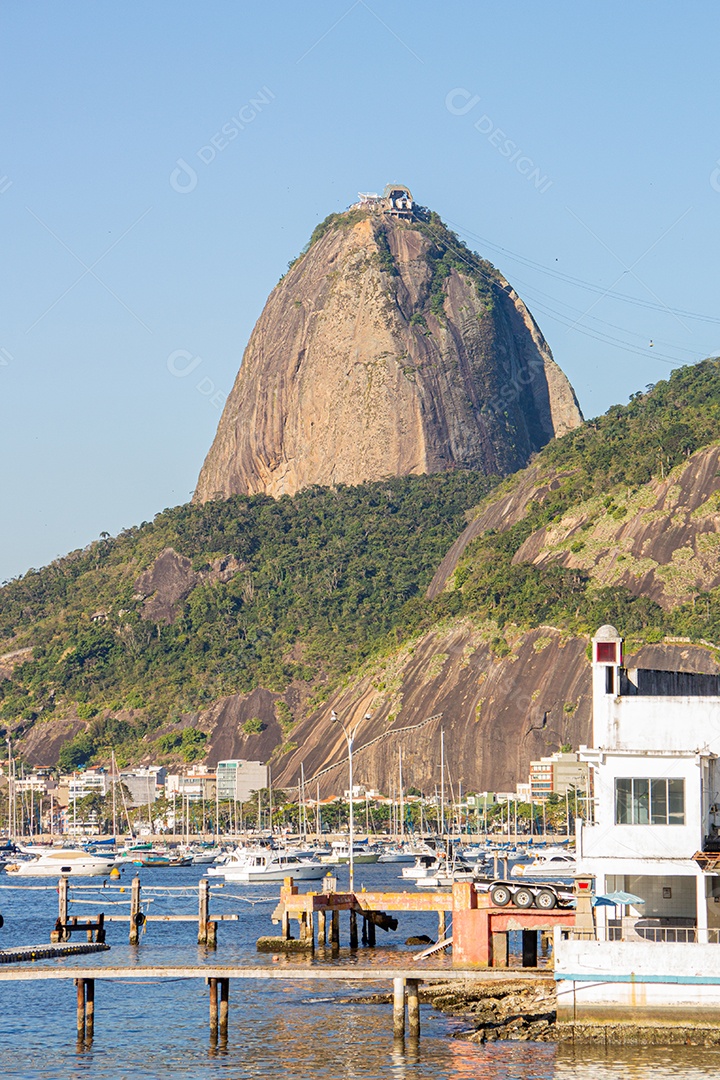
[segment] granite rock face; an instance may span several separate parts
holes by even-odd
[[[265,493],[277,497],[313,485],[355,484],[392,475],[431,473],[462,466],[501,476],[515,471],[552,438],[576,427],[582,419],[575,395],[524,303],[495,269],[456,242],[433,214],[427,221],[401,221],[382,215],[352,210],[335,219],[274,289],[252,334],[193,497],[200,502],[237,494]]]

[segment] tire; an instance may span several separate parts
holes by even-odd
[[[515,892],[513,899],[514,905],[519,908],[524,909],[530,908],[533,906],[535,898],[531,890],[527,888],[520,888]]]
[[[508,905],[512,898],[512,894],[510,888],[504,885],[497,885],[490,890],[490,897],[494,906],[500,907],[504,907]]]
[[[551,910],[557,906],[557,896],[552,890],[546,889],[541,889],[537,894],[535,902],[537,908],[544,910]]]

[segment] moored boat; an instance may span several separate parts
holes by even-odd
[[[576,873],[576,860],[574,854],[562,848],[549,848],[536,851],[534,859],[530,862],[516,863],[509,872],[512,877],[520,877],[532,879],[539,878],[570,878]]]
[[[281,881],[286,877],[291,877],[296,881],[319,880],[327,874],[327,867],[316,860],[303,858],[283,852],[269,849],[260,849],[253,851],[249,849],[244,858],[213,868],[216,876],[223,876],[226,881],[249,883],[260,883],[266,881]]]
[[[350,862],[350,847],[347,840],[332,841],[330,856],[321,856],[322,861],[329,864],[344,864]],[[378,862],[380,858],[380,853],[366,843],[355,842],[353,846],[353,864],[373,864]]]
[[[28,877],[99,876],[107,875],[115,864],[115,856],[102,856],[75,849],[54,848],[44,849],[27,847],[20,850],[29,858],[7,863],[5,870],[7,874]]]

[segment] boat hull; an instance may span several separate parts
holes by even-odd
[[[260,883],[268,881],[283,881],[285,877],[292,877],[294,881],[313,881],[322,879],[327,872],[326,866],[301,866],[295,865],[291,867],[275,866],[267,868],[253,867],[216,867],[213,876],[223,876],[227,882]]]
[[[71,876],[82,876],[86,877],[97,876],[108,876],[114,864],[112,861],[101,864],[93,864],[82,862],[71,862],[63,863],[59,862],[47,863],[29,861],[7,864],[5,870],[8,875],[20,877],[44,877],[55,878]]]

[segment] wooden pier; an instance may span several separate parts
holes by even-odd
[[[281,925],[281,941],[290,941],[290,920],[297,920],[299,927],[298,942],[309,949],[314,949],[316,928],[318,944],[326,945],[329,921],[330,946],[339,949],[340,937],[340,912],[349,911],[349,948],[358,948],[357,917],[363,920],[362,943],[374,948],[376,941],[376,926],[385,930],[397,928],[397,921],[389,912],[436,912],[438,916],[438,939],[444,939],[447,931],[447,914],[453,911],[453,897],[452,893],[418,892],[374,892],[340,893],[336,891],[336,879],[328,877],[323,880],[324,889],[322,893],[300,893],[292,878],[286,878],[281,889],[279,903],[272,915],[272,921]]]
[[[411,1041],[420,1037],[419,983],[483,980],[501,981],[518,979],[517,971],[503,970],[482,971],[464,968],[431,968],[334,966],[222,966],[208,965],[174,966],[40,967],[34,966],[0,967],[0,982],[14,982],[72,980],[76,988],[77,1006],[77,1038],[85,1044],[93,1040],[95,1028],[95,982],[129,980],[135,985],[139,980],[184,979],[204,979],[209,989],[209,1024],[211,1041],[227,1038],[231,980],[256,981],[393,983],[393,1036],[396,1041],[405,1039],[407,1014],[407,1034]],[[547,979],[547,971],[523,972],[523,978]]]
[[[0,982],[70,979],[75,983],[77,1002],[77,1032],[79,1041],[91,1042],[95,1028],[95,981],[182,979],[204,979],[208,987],[210,1040],[227,1039],[231,980],[259,981],[392,982],[394,1039],[415,1039],[420,1035],[419,983],[459,981],[547,978],[547,971],[537,968],[538,934],[551,932],[556,925],[579,926],[592,918],[589,888],[578,878],[577,909],[557,908],[549,911],[493,906],[488,894],[479,894],[470,883],[456,883],[450,892],[379,892],[337,893],[335,879],[325,878],[323,893],[300,893],[291,878],[285,878],[273,919],[282,924],[283,942],[290,937],[290,919],[298,920],[302,945],[314,949],[316,928],[319,941],[325,944],[329,922],[331,948],[336,957],[340,939],[340,912],[348,912],[350,948],[358,948],[358,919],[363,919],[363,942],[371,949],[375,944],[375,926],[397,928],[394,913],[431,911],[437,915],[439,943],[413,958],[411,966],[318,964],[228,965],[163,966],[147,965],[73,967],[0,964]],[[100,940],[83,946],[62,944],[65,937],[77,930],[99,938],[106,922],[122,920],[130,923],[130,944],[138,944],[138,933],[146,919],[198,921],[198,944],[216,947],[216,924],[221,919],[238,919],[237,915],[211,916],[209,882],[202,879],[198,889],[198,915],[146,916],[142,910],[139,877],[132,880],[129,915],[68,918],[68,879],[61,879],[59,889],[58,942],[47,949],[66,950],[53,956],[106,949]],[[509,969],[508,935],[515,930],[522,933],[522,969]],[[452,945],[452,967],[422,967],[418,961]],[[448,937],[448,916],[452,917],[452,937]],[[36,952],[21,959],[42,959]]]
[[[129,906],[129,914],[108,914],[103,912],[93,915],[69,916],[69,882],[67,877],[60,878],[57,886],[58,898],[58,917],[51,935],[51,942],[68,942],[73,933],[85,931],[89,941],[105,942],[105,924],[112,922],[125,922],[129,924],[129,945],[139,945],[142,928],[149,922],[196,922],[198,926],[198,944],[210,949],[217,949],[217,923],[223,921],[238,921],[238,913],[210,914],[210,880],[203,877],[198,883],[198,915],[182,914],[152,915],[142,911],[142,891],[139,875],[131,880]]]
[[[324,879],[324,893],[300,893],[290,877],[282,885],[279,903],[272,915],[272,921],[281,923],[281,938],[261,939],[269,949],[290,941],[290,920],[297,920],[299,927],[298,945],[309,950],[315,947],[316,925],[318,944],[325,945],[329,918],[331,949],[338,950],[340,941],[340,912],[349,911],[349,943],[351,950],[358,947],[357,918],[363,918],[363,943],[373,948],[376,942],[375,927],[396,929],[397,923],[388,912],[436,912],[438,916],[438,944],[423,955],[452,946],[454,962],[465,968],[507,968],[509,961],[509,932],[522,931],[522,960],[524,969],[537,967],[538,934],[551,933],[556,925],[575,926],[576,909],[558,908],[548,910],[494,907],[488,894],[478,894],[470,883],[456,883],[449,892],[380,892],[336,893],[334,879]],[[452,937],[448,937],[448,915],[452,920]]]

